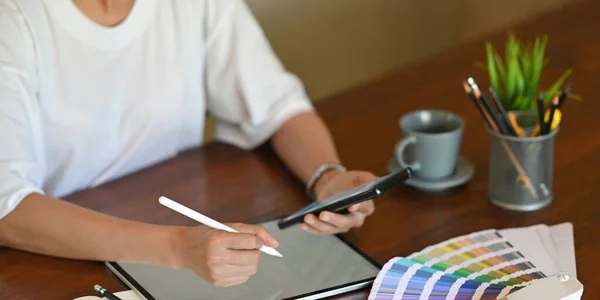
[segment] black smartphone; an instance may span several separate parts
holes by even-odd
[[[379,197],[390,189],[403,183],[412,176],[412,171],[409,167],[387,175],[368,183],[363,184],[349,190],[338,193],[326,199],[314,202],[282,219],[278,223],[278,227],[281,229],[303,222],[305,216],[309,214],[317,215],[323,211],[327,211],[339,213],[348,213],[347,208],[352,205],[365,201]]]

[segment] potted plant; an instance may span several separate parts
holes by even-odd
[[[521,129],[519,133],[504,134],[499,130],[490,130],[489,185],[488,195],[492,203],[508,209],[525,211],[536,210],[549,205],[553,199],[552,192],[554,148],[554,138],[557,132],[552,125],[560,123],[561,113],[558,107],[565,96],[580,99],[562,88],[572,71],[570,67],[549,87],[544,90],[539,86],[544,66],[550,61],[546,55],[547,35],[539,36],[532,42],[519,42],[513,33],[509,33],[503,59],[490,42],[485,43],[487,62],[477,64],[486,70],[489,76],[491,94],[509,115],[510,122],[505,122],[507,127]],[[550,104],[555,96],[559,96],[559,103]]]
[[[490,42],[485,44],[487,60],[486,64],[478,63],[476,64],[488,72],[491,88],[506,111],[525,112],[534,112],[538,110],[536,101],[540,90],[543,94],[544,105],[547,105],[555,95],[559,95],[565,82],[572,73],[572,69],[568,68],[558,79],[554,84],[545,90],[541,90],[539,86],[543,68],[551,60],[546,55],[547,35],[538,36],[533,43],[529,41],[525,43],[519,41],[513,33],[509,33],[505,47],[504,60]],[[569,93],[568,97],[579,100],[578,96]]]

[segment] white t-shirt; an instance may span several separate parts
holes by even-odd
[[[206,110],[217,117],[217,139],[249,150],[266,141],[283,123],[296,114],[313,109],[299,79],[286,71],[270,47],[260,27],[242,0],[137,0],[125,21],[115,27],[102,27],[88,18],[69,0],[0,0],[0,219],[11,212],[25,196],[33,192],[59,197],[109,181],[177,155],[179,151],[202,145]]]

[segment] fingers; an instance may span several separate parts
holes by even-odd
[[[304,217],[304,223],[300,226],[304,230],[314,234],[333,234],[346,232],[352,228],[360,227],[364,224],[365,218],[374,212],[374,206],[372,201],[367,201],[352,206],[348,209],[351,213],[342,215],[326,211],[320,213],[319,218],[318,218],[311,214]]]
[[[367,216],[371,215],[374,212],[375,208],[374,204],[372,200],[368,200],[370,201],[367,201],[350,206],[348,209],[351,212],[359,212]]]
[[[319,215],[320,220],[329,224],[339,229],[348,229],[353,227],[353,222],[355,221],[356,217],[354,213],[347,214],[343,215],[330,212],[326,211],[322,211]]]
[[[263,245],[263,241],[257,234],[265,229],[255,225],[245,226],[237,224],[235,227],[246,232],[230,232],[210,228],[206,226],[186,227],[179,227],[174,230],[173,245],[174,255],[173,262],[170,266],[189,269],[201,278],[216,286],[230,286],[245,283],[258,269],[258,265],[261,255],[260,249]]]
[[[231,227],[241,232],[249,233],[257,235],[262,240],[264,244],[271,247],[275,247],[279,246],[279,242],[262,226],[258,225],[254,225],[238,223],[230,224]]]
[[[212,278],[216,280],[228,278],[229,279],[233,278],[248,277],[254,275],[258,270],[256,266],[233,266],[227,265],[213,270],[212,270],[211,274]]]
[[[257,272],[260,255],[259,249],[263,243],[259,237],[251,233],[247,233],[241,232],[237,233],[233,233],[220,230],[212,230],[208,235],[205,256],[206,269],[205,273],[199,272],[200,275],[205,274],[205,278],[211,283],[216,286],[223,287],[237,285],[246,282],[249,278]]]
[[[232,249],[245,250],[260,249],[263,244],[262,240],[257,236],[253,234],[247,233],[236,233],[228,232],[220,230],[215,230],[210,233],[208,239],[208,243],[213,246],[217,247],[221,247],[225,249]]]
[[[300,225],[301,229],[302,229],[310,233],[317,235],[321,235],[325,234],[317,229],[305,223],[303,223]]]
[[[306,224],[303,225],[310,225],[308,226],[304,226],[306,227],[314,229],[313,234],[315,230],[319,234],[329,234],[339,232],[341,232],[341,229],[334,226],[333,225],[318,219],[318,218],[311,214],[305,216],[304,220]]]
[[[216,279],[212,281],[212,284],[217,287],[228,287],[237,285],[242,284],[248,281],[249,280],[249,276],[240,276],[238,277],[228,277],[220,279]]]
[[[256,250],[229,250],[226,254],[227,258],[224,263],[229,265],[236,266],[255,266],[259,263],[260,257],[260,251]]]
[[[232,233],[219,230],[215,230],[209,234],[208,241],[208,248],[206,254],[207,264],[214,267],[229,265],[240,266],[250,266],[257,265],[260,257],[260,253],[258,249],[262,246],[262,241],[257,236],[247,233]]]

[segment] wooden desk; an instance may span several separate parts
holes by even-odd
[[[386,172],[385,166],[400,135],[397,122],[401,115],[411,110],[426,108],[438,108],[453,111],[464,117],[467,124],[461,154],[476,165],[476,172],[470,184],[443,193],[431,194],[404,187],[378,200],[376,212],[363,227],[348,234],[349,238],[370,255],[382,263],[395,256],[406,255],[443,240],[477,230],[569,221],[574,223],[578,276],[585,286],[584,299],[600,299],[600,278],[596,273],[600,268],[600,171],[600,134],[596,133],[600,108],[597,92],[600,84],[600,1],[586,1],[515,28],[519,37],[530,38],[539,33],[549,32],[548,54],[553,58],[543,77],[545,87],[567,67],[572,65],[575,71],[572,79],[574,92],[584,97],[584,102],[569,101],[564,108],[565,118],[556,142],[554,202],[550,207],[536,212],[520,213],[503,210],[487,203],[488,137],[481,118],[462,91],[461,79],[471,73],[484,85],[486,75],[473,67],[474,60],[484,60],[484,38],[469,42],[417,64],[319,103],[318,108],[333,132],[343,160],[348,167],[369,170],[381,175]],[[214,144],[183,154],[175,159],[89,191],[79,193],[67,198],[72,202],[116,216],[162,224],[194,224],[187,219],[157,205],[157,196],[168,195],[195,209],[206,212],[220,220],[249,222],[290,213],[306,204],[302,187],[267,148],[246,152],[220,144]],[[71,299],[80,296],[93,294],[92,287],[97,282],[116,292],[124,288],[101,263],[76,261],[48,257],[0,248],[0,300]],[[488,37],[501,49],[506,36],[504,31]],[[367,291],[345,296],[345,299],[366,299]]]

